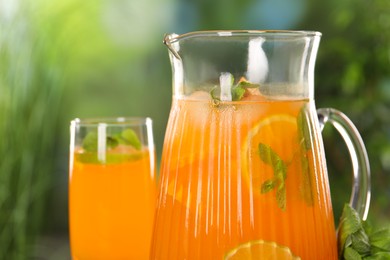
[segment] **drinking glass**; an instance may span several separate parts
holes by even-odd
[[[71,255],[73,260],[106,259],[149,259],[149,253],[154,214],[156,181],[155,164],[155,151],[152,130],[152,120],[148,118],[122,118],[75,119],[71,121],[70,132],[69,210]]]

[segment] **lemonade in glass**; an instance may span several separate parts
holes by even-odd
[[[73,260],[106,259],[149,259],[149,253],[154,214],[156,181],[155,168],[155,155],[151,125],[151,120],[147,118],[106,118],[104,119],[77,119],[72,121],[71,126],[70,170],[69,179],[69,210],[71,254]]]

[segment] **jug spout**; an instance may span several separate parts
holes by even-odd
[[[176,40],[179,35],[174,33],[170,34],[165,34],[163,41],[163,42],[167,47],[170,53],[176,57],[174,58],[180,59],[180,57],[175,47],[178,48],[178,45]]]

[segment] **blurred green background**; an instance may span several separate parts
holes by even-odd
[[[67,211],[69,121],[75,117],[118,116],[148,116],[154,120],[154,133],[159,158],[171,101],[171,71],[167,51],[162,42],[164,33],[182,33],[198,30],[223,29],[294,29],[315,30],[323,33],[316,65],[316,107],[332,107],[342,110],[355,122],[367,146],[372,170],[372,200],[369,219],[376,227],[390,224],[390,0],[213,0],[39,0],[0,0],[0,170],[0,259],[69,259]],[[341,207],[349,198],[351,182],[351,163],[345,146],[338,134],[329,127],[323,131],[336,220],[339,216]]]

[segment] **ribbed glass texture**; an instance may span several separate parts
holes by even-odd
[[[229,102],[216,104],[208,100],[198,100],[195,95],[186,99],[174,100],[168,125],[162,160],[156,219],[151,255],[152,259],[221,259],[241,245],[256,240],[271,242],[290,249],[292,254],[303,259],[337,259],[336,233],[334,225],[324,154],[314,104],[307,100],[285,101],[266,101],[268,100]]]

